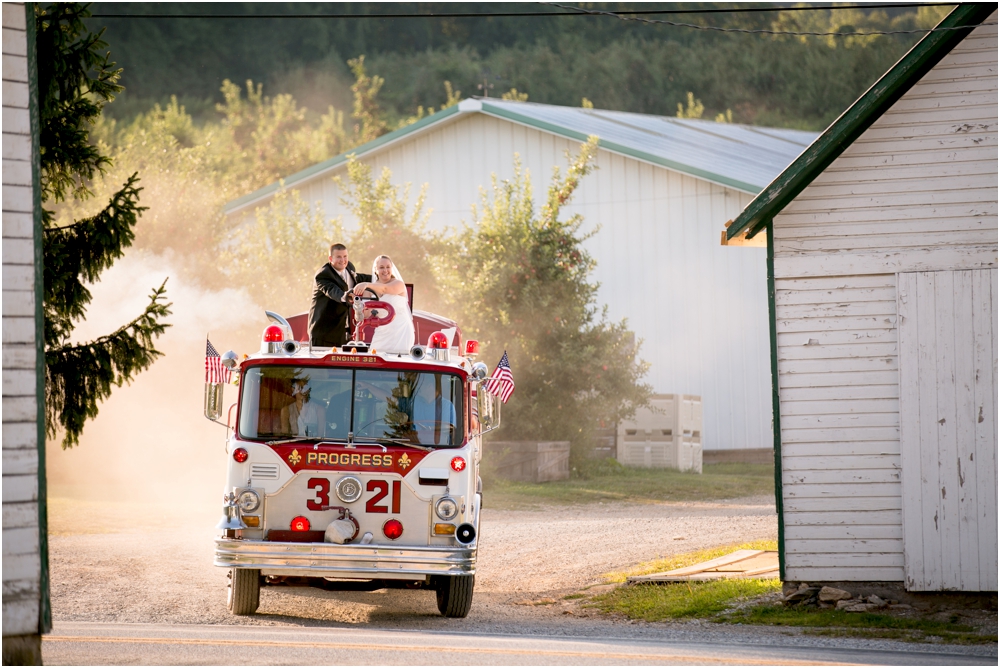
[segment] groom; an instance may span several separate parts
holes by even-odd
[[[312,345],[318,347],[344,346],[348,339],[348,317],[350,306],[347,296],[358,282],[368,282],[372,280],[371,275],[356,273],[353,264],[349,262],[347,247],[340,243],[333,243],[330,248],[329,262],[322,267],[316,275],[309,317],[309,335]]]

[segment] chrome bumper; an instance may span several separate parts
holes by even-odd
[[[409,576],[444,575],[470,575],[475,573],[476,547],[402,547],[321,543],[292,543],[216,538],[214,566],[230,568],[261,569],[264,574],[297,576],[408,579]]]

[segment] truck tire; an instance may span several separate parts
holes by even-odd
[[[437,607],[442,615],[453,618],[464,618],[469,614],[472,603],[475,578],[474,575],[461,575],[457,576],[439,576],[435,587],[436,591]]]
[[[233,615],[250,615],[255,613],[259,607],[260,591],[260,571],[255,569],[231,569],[228,574],[227,599],[227,608]]]

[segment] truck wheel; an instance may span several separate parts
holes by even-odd
[[[475,579],[473,575],[462,575],[458,576],[443,576],[439,577],[435,587],[436,591],[437,606],[441,614],[447,617],[458,618],[463,618],[467,616],[471,609]]]
[[[255,613],[259,607],[260,589],[260,571],[255,569],[231,569],[228,574],[227,597],[227,608],[233,615],[249,615]]]

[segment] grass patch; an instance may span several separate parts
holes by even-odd
[[[945,621],[913,612],[896,614],[885,612],[853,613],[830,609],[787,607],[773,602],[781,590],[780,580],[747,580],[737,579],[668,584],[647,584],[619,587],[607,593],[594,596],[587,605],[602,612],[650,622],[703,619],[720,623],[796,627],[811,635],[889,639],[911,642],[939,642],[951,644],[996,644],[999,639],[992,626],[984,632],[972,625],[961,623],[959,615],[952,615]],[[776,541],[758,541],[677,555],[640,564],[627,571],[606,574],[607,582],[622,583],[630,576],[663,572],[716,558],[740,549],[777,550]]]
[[[575,468],[570,480],[541,483],[510,482],[498,479],[484,479],[484,503],[489,507],[504,509],[526,509],[545,504],[563,505],[604,502],[710,501],[760,495],[774,495],[773,465],[767,464],[725,464],[705,465],[703,474],[681,472],[676,470],[626,467],[613,460],[593,460]]]
[[[914,642],[925,642],[939,640],[954,644],[971,644],[998,643],[997,633],[982,634],[973,626],[958,623],[955,618],[943,621],[916,616],[900,616],[884,613],[849,613],[842,611],[805,608],[787,608],[781,605],[759,605],[719,616],[717,621],[733,623],[801,627],[805,627],[809,634],[840,637],[868,637],[898,639]]]
[[[723,580],[670,584],[649,584],[621,587],[606,595],[595,597],[593,604],[604,612],[624,614],[630,618],[653,622],[692,618],[714,617],[730,608],[736,602],[781,591],[781,582],[777,578],[768,580],[744,579]]]

